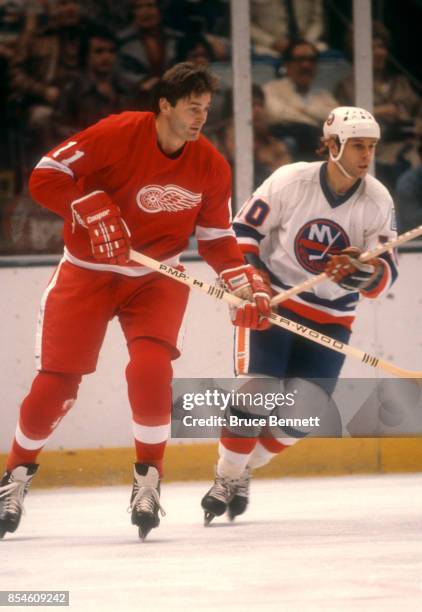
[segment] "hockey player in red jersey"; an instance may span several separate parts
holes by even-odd
[[[64,218],[64,255],[42,298],[37,336],[37,359],[38,373],[22,406],[4,477],[0,484],[0,537],[17,529],[23,508],[23,499],[37,468],[37,457],[56,426],[75,402],[82,375],[95,371],[98,355],[109,320],[117,316],[127,341],[129,357],[126,373],[136,454],[133,489],[130,502],[132,519],[142,537],[159,524],[160,498],[160,481],[164,451],[169,431],[171,400],[172,360],[179,356],[177,340],[188,297],[188,288],[128,260],[130,247],[176,267],[193,231],[196,235],[199,253],[216,272],[229,290],[251,302],[234,313],[233,324],[258,328],[268,326],[270,288],[260,274],[244,261],[230,223],[230,199],[231,177],[227,162],[201,134],[216,84],[215,77],[205,68],[182,62],[166,72],[157,89],[155,112],[127,112],[109,117],[70,138],[43,157],[30,178],[30,191],[36,201]]]
[[[275,292],[280,293],[324,271],[331,278],[282,303],[278,310],[282,316],[334,338],[344,343],[348,342],[357,304],[361,298],[375,298],[386,293],[398,274],[394,257],[388,252],[366,263],[359,262],[359,254],[395,237],[396,233],[393,201],[387,189],[368,172],[380,134],[379,125],[368,111],[355,107],[338,107],[331,112],[324,124],[321,153],[328,154],[328,161],[285,165],[274,172],[254,193],[234,219],[236,235],[247,260],[268,275]],[[268,390],[289,393],[293,392],[318,415],[318,408],[327,405],[344,361],[344,355],[273,326],[262,332],[237,328],[235,341],[236,375],[249,379],[241,388],[242,392],[265,394]],[[299,440],[281,428],[273,430],[265,426],[253,436],[237,431],[237,437],[227,428],[223,429],[219,446],[219,456],[214,484],[202,500],[206,523],[227,511],[231,518],[245,511],[248,501],[248,492],[251,470],[263,466],[279,453]]]

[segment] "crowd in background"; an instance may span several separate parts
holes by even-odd
[[[234,165],[234,139],[231,80],[230,0],[31,0],[0,0],[0,76],[2,84],[0,96],[0,254],[33,253],[56,253],[61,251],[60,220],[33,203],[27,192],[27,180],[32,168],[44,153],[69,136],[108,115],[126,110],[150,110],[155,85],[166,68],[182,60],[210,64],[220,77],[221,86],[214,101],[204,133]],[[353,51],[353,32],[350,20],[343,18],[343,42],[340,46],[330,32],[339,30],[332,3],[322,0],[250,0],[251,26],[255,184],[259,184],[280,165],[300,160],[315,161],[323,121],[334,106],[354,104]],[[422,135],[421,86],[417,75],[397,65],[393,55],[391,35],[384,23],[374,20],[373,28],[374,113],[382,127],[382,141],[378,147],[376,169],[377,176],[393,193],[397,206],[401,231],[422,223]]]

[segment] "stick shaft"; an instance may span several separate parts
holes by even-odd
[[[359,260],[363,262],[367,261],[384,253],[393,248],[395,248],[404,243],[422,235],[422,225],[408,231],[385,243],[377,245],[374,249],[361,253]],[[318,275],[307,280],[300,284],[295,286],[284,292],[282,292],[272,298],[271,305],[274,306],[288,299],[293,296],[310,289],[329,277],[323,272]]]
[[[403,369],[391,363],[378,358],[318,332],[306,326],[292,321],[273,312],[269,318],[273,324],[290,331],[337,352],[347,355],[359,360],[366,365],[381,369],[398,377],[411,378],[422,378],[422,372],[412,371]],[[172,267],[133,250],[130,250],[130,258],[134,261],[190,287],[201,291],[206,294],[235,306],[240,306],[245,303],[242,299],[220,288],[190,276],[183,272]]]

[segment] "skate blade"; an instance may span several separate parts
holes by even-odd
[[[160,523],[160,521],[155,518],[151,517],[149,517],[146,519],[144,518],[142,526],[138,524],[138,531],[139,537],[141,541],[144,541],[152,529],[158,527]]]
[[[210,524],[215,517],[216,516],[215,514],[211,512],[205,511],[204,516],[204,526],[206,526],[210,525]]]
[[[2,539],[6,534],[7,533],[14,533],[17,529],[19,525],[19,522],[14,524],[9,523],[5,525],[3,524],[0,528],[0,539]]]
[[[236,518],[237,514],[231,513],[233,512],[228,511],[228,517],[230,522],[234,522],[235,518]]]
[[[145,541],[148,534],[150,533],[151,529],[142,529],[140,526],[138,532],[140,541],[143,542]]]

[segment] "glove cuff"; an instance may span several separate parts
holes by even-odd
[[[383,262],[379,258],[366,263],[376,266],[373,274],[368,281],[368,284],[361,288],[361,291],[364,296],[367,293],[372,293],[377,288],[384,276],[385,270]]]
[[[92,223],[98,223],[102,218],[113,215],[120,214],[120,210],[113,202],[106,192],[97,190],[79,198],[71,202],[72,218],[72,229],[74,232],[76,222],[83,227],[86,228]]]
[[[246,287],[250,286],[250,280],[247,272],[251,269],[251,265],[243,265],[235,268],[230,268],[225,270],[220,273],[220,278],[229,291],[233,293],[237,293]]]

